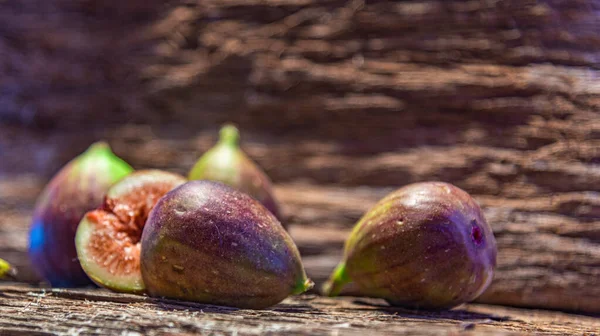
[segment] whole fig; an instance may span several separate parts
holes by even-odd
[[[159,170],[139,170],[122,179],[110,188],[101,207],[85,214],[78,227],[75,239],[77,252],[81,265],[86,273],[95,283],[112,290],[133,293],[141,293],[145,290],[140,271],[140,239],[149,213],[159,199],[170,190],[186,182],[185,178],[179,175]]]
[[[161,198],[151,212],[142,235],[141,266],[143,280],[150,295],[227,306],[258,309],[274,305],[290,295],[302,293],[312,287],[312,282],[307,278],[301,262],[299,253],[293,241],[271,212],[250,196],[218,182],[206,181],[191,181],[171,191]]]
[[[111,185],[133,171],[132,167],[112,153],[108,145],[103,142],[98,142],[89,147],[86,151],[71,161],[57,173],[41,193],[36,203],[29,235],[29,254],[33,265],[38,274],[55,287],[70,287],[86,285],[92,283],[82,269],[77,258],[74,239],[77,226],[85,213],[99,206],[106,192]]]
[[[235,126],[227,124],[221,128],[219,142],[202,156],[196,163],[188,175],[189,180],[209,180],[221,182],[248,194],[256,199],[261,203],[278,218],[280,218],[279,208],[273,194],[271,181],[268,177],[239,147],[239,132]]]
[[[426,182],[408,185],[390,194],[380,201],[360,219],[346,242],[344,258],[324,287],[324,292],[331,296],[336,296],[347,282],[354,281],[365,295],[386,299],[390,304],[413,308],[438,309],[450,308],[478,297],[490,284],[496,263],[496,243],[491,229],[476,202],[464,191],[448,183],[436,182]]]

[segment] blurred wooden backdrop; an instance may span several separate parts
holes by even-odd
[[[213,144],[219,124],[230,120],[241,126],[244,149],[271,175],[292,233],[301,250],[310,276],[320,283],[338,260],[345,235],[362,213],[388,192],[412,181],[447,180],[472,193],[483,207],[499,241],[499,265],[494,284],[479,301],[600,313],[600,0],[520,0],[435,0],[395,1],[283,0],[132,1],[0,0],[0,255],[21,267],[22,280],[33,281],[25,253],[27,227],[35,198],[48,179],[64,164],[96,139],[107,138],[117,153],[138,168],[155,167],[185,174],[199,155]]]

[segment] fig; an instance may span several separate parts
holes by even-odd
[[[71,161],[56,174],[42,192],[37,201],[33,215],[32,223],[29,234],[29,254],[33,267],[37,273],[54,287],[73,287],[91,284],[90,280],[83,271],[78,261],[74,241],[77,226],[85,213],[99,206],[102,202],[103,196],[111,185],[133,171],[132,167],[111,152],[110,146],[103,142],[99,142],[92,145],[83,153]]]
[[[126,177],[111,187],[108,191],[101,207],[85,214],[77,230],[75,241],[78,256],[83,269],[92,280],[99,285],[115,291],[134,293],[141,293],[145,290],[140,271],[140,238],[149,213],[159,199],[170,190],[186,182],[185,178],[179,175],[158,170],[140,170]]]
[[[436,182],[425,182],[408,185],[388,195],[379,202],[359,220],[346,243],[344,257],[324,287],[325,295],[337,296],[346,283],[353,281],[364,295],[386,299],[392,305],[412,308],[435,309],[447,309],[475,299],[490,285],[495,267],[497,250],[495,238],[478,205],[468,193],[448,183]]]
[[[313,284],[306,276],[295,244],[273,214],[256,200],[248,195],[219,182],[205,181],[190,181],[171,191],[161,198],[151,212],[142,235],[141,266],[143,280],[150,296],[161,297],[243,308],[261,309],[277,304],[291,294],[299,294],[311,288]]]
[[[0,279],[9,278],[10,278],[14,279],[16,275],[16,272],[14,268],[6,261],[2,259],[0,259]]]
[[[250,195],[260,202],[279,219],[281,219],[278,205],[274,197],[272,189],[272,184],[268,176],[239,148],[239,131],[235,126],[228,124],[222,127],[219,133],[219,140],[217,144],[200,157],[189,173],[188,180],[209,180],[221,182]]]

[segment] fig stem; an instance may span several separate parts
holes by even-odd
[[[292,295],[297,295],[305,292],[309,290],[314,286],[314,282],[307,278],[304,281],[297,286],[296,287],[291,294]]]
[[[219,134],[219,142],[226,145],[233,146],[238,146],[240,137],[238,129],[233,125],[231,124],[226,124],[220,129]]]
[[[339,295],[344,286],[351,281],[346,271],[346,267],[345,262],[341,262],[336,268],[332,274],[330,278],[323,286],[323,294],[327,296],[332,297]]]
[[[89,152],[102,151],[110,151],[110,147],[106,141],[100,141],[96,142],[91,145],[90,146],[87,151]]]

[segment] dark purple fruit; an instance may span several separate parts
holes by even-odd
[[[324,287],[325,294],[336,296],[347,282],[354,281],[364,294],[385,299],[391,304],[414,308],[437,309],[449,308],[475,299],[490,285],[496,263],[496,243],[492,231],[476,202],[464,191],[448,183],[436,182],[427,182],[408,185],[390,194],[379,202],[358,222],[346,243],[344,259]]]
[[[273,194],[271,181],[268,177],[239,147],[239,133],[236,127],[232,125],[226,125],[221,128],[219,143],[204,154],[197,162],[189,173],[189,180],[209,180],[221,182],[248,194],[256,199],[261,203],[278,218],[280,218],[279,208]]]
[[[145,290],[140,271],[140,240],[145,223],[151,210],[159,199],[169,191],[187,181],[182,176],[158,170],[142,170],[134,173],[121,180],[109,189],[101,208],[86,213],[78,228],[75,240],[79,259],[84,270],[94,282],[104,287],[121,292],[140,293]]]
[[[260,309],[276,304],[292,294],[302,293],[313,285],[305,274],[298,251],[293,241],[271,212],[254,199],[246,194],[220,183],[209,181],[191,181],[173,190],[160,199],[148,218],[142,237],[141,265],[143,279],[149,294],[153,296],[244,308]]]
[[[103,197],[110,186],[133,171],[129,165],[113,154],[107,144],[100,142],[94,144],[86,151],[71,161],[57,173],[39,196],[34,212],[29,237],[29,254],[33,265],[38,274],[55,287],[70,287],[86,285],[92,283],[82,269],[78,260],[74,241],[76,229],[83,216],[87,211],[97,208],[102,202]]]

